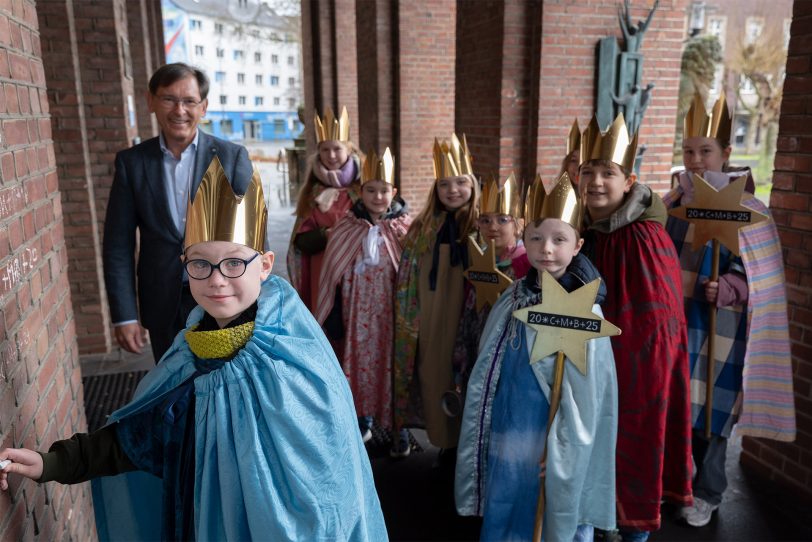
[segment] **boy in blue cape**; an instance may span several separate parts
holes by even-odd
[[[560,408],[547,435],[549,397],[553,383],[554,356],[529,364],[535,332],[512,316],[514,311],[541,302],[540,273],[547,270],[570,293],[600,276],[595,268],[579,251],[583,242],[578,232],[581,214],[580,205],[565,172],[548,196],[539,177],[529,191],[526,204],[524,241],[531,267],[526,277],[513,283],[499,298],[488,318],[480,344],[480,352],[468,383],[456,468],[455,493],[459,514],[484,516],[480,540],[532,540],[541,472],[546,469],[546,504],[542,535],[549,541],[592,541],[595,527],[608,530],[615,526],[615,449],[617,418],[617,384],[610,338],[602,337],[587,342],[587,370],[585,376],[572,363],[566,363]],[[601,284],[592,312],[602,314],[599,305],[607,292]],[[539,464],[546,440],[548,452],[546,466]]]
[[[259,178],[256,172],[243,199],[235,196],[216,157],[207,171],[187,215],[183,260],[193,297],[199,304],[161,361],[140,383],[131,402],[111,415],[108,425],[92,434],[80,434],[53,444],[46,454],[24,449],[1,449],[0,460],[12,460],[0,473],[0,489],[8,489],[7,474],[13,472],[41,482],[75,483],[138,469],[162,478],[162,538],[166,540],[385,540],[387,535],[366,452],[360,439],[350,389],[330,346],[314,319],[287,282],[271,274],[274,254],[263,251],[267,214]]]

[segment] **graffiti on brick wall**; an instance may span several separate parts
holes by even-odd
[[[29,332],[21,328],[15,335],[0,343],[0,380],[7,383],[10,379],[9,367],[14,367],[18,361],[24,359],[22,354],[33,344]]]
[[[20,256],[14,257],[0,274],[0,282],[3,286],[2,291],[6,292],[12,289],[19,283],[21,279],[28,271],[33,270],[38,260],[38,250],[35,248],[26,248]]]
[[[23,189],[19,186],[14,187],[14,188],[0,192],[0,220],[7,218],[16,212],[16,209],[23,207],[25,198]]]

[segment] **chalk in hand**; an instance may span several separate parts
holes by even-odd
[[[13,462],[9,459],[4,460],[0,461],[0,470],[4,469],[7,465],[11,464]]]

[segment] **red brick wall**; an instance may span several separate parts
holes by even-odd
[[[499,176],[500,147],[502,102],[501,97],[502,87],[503,42],[506,38],[504,24],[504,2],[500,0],[473,2],[463,0],[457,2],[456,69],[456,130],[460,138],[464,132],[474,160],[473,164],[476,174],[486,180],[491,176]]]
[[[355,22],[356,16],[356,0],[335,0],[335,35],[337,56],[337,95],[335,103],[328,103],[338,116],[342,106],[346,106],[350,122],[350,137],[352,141],[358,143],[358,116],[359,112],[358,101],[358,84],[359,86],[357,63]]]
[[[394,146],[394,105],[395,101],[394,82],[394,43],[396,36],[392,23],[395,5],[388,0],[356,0],[357,49],[358,129],[358,142],[364,152],[372,148],[381,153],[385,146]],[[396,155],[396,165],[400,161]]]
[[[59,191],[37,15],[34,2],[29,0],[0,0],[0,310],[0,447],[21,446],[46,450],[52,441],[86,428],[74,319],[68,280],[68,259],[62,224],[63,212]],[[13,476],[10,493],[0,495],[0,540],[92,540],[96,537],[89,486],[85,484],[70,487],[53,484],[39,485]]]
[[[566,140],[574,117],[578,117],[582,130],[588,124],[595,109],[596,46],[599,39],[611,35],[621,36],[617,15],[618,2],[583,2],[579,0],[545,0],[543,6],[538,131],[538,168],[545,180],[557,175],[566,149]],[[682,46],[685,36],[685,23],[687,0],[662,0],[645,35],[641,49],[644,56],[643,85],[652,82],[656,84],[640,133],[640,143],[648,145],[641,170],[641,180],[662,191],[669,188]],[[635,22],[645,18],[652,2],[632,2],[631,16]]]
[[[779,129],[778,148],[774,164],[775,170],[770,205],[780,234],[784,252],[793,360],[797,432],[796,442],[789,444],[750,438],[744,438],[741,462],[746,469],[785,488],[790,495],[800,497],[808,502],[812,501],[812,276],[809,271],[812,266],[812,173],[812,3],[795,1]]]
[[[398,47],[399,113],[396,122],[399,140],[399,174],[401,182],[401,194],[415,211],[423,207],[428,191],[434,182],[432,160],[432,149],[434,137],[448,139],[455,128],[455,114],[456,0],[437,0],[430,2],[400,2],[398,9],[399,42]]]
[[[535,173],[535,149],[538,101],[538,58],[532,53],[538,50],[538,31],[540,27],[540,1],[514,0],[474,3],[463,0],[458,2],[457,31],[457,75],[456,121],[457,131],[466,133],[474,159],[474,170],[485,180],[492,174],[504,178],[513,171],[519,180],[532,179]]]

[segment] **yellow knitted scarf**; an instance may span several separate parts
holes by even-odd
[[[248,341],[252,335],[255,323],[251,321],[237,326],[208,331],[195,331],[200,324],[197,324],[185,333],[185,338],[193,354],[199,358],[206,359],[227,359],[233,357]]]

